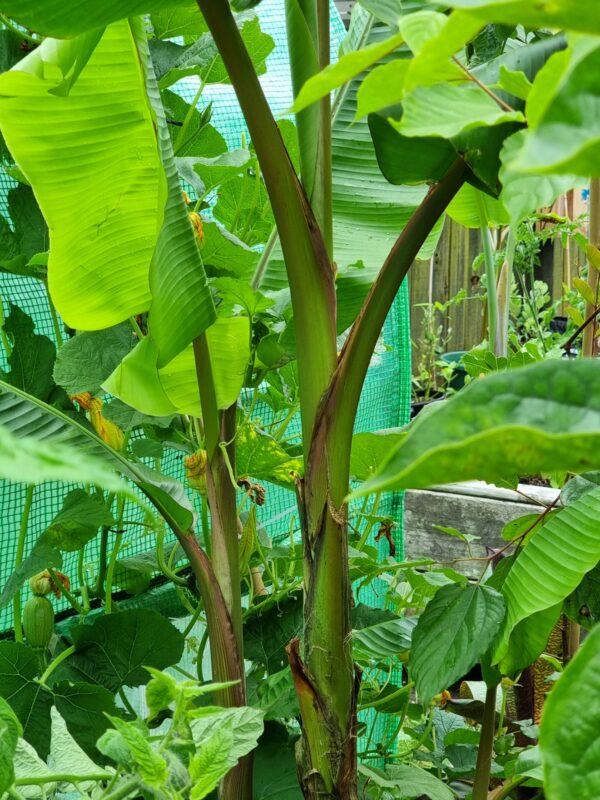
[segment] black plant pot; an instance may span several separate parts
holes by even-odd
[[[411,402],[411,414],[410,418],[412,420],[426,407],[432,404],[440,401],[445,399],[446,395],[441,393],[437,393],[426,400]]]

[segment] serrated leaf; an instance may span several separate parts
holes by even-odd
[[[501,594],[487,586],[471,585],[451,585],[442,587],[428,604],[420,617],[412,638],[412,647],[409,662],[411,676],[415,682],[417,693],[423,702],[428,702],[437,694],[465,675],[485,653],[491,644],[505,616],[505,603]]]
[[[69,395],[87,392],[98,394],[102,384],[125,357],[134,345],[134,338],[130,323],[126,323],[102,331],[84,331],[65,342],[58,352],[54,369],[54,378],[57,384],[63,387]]]
[[[236,761],[231,755],[234,739],[232,719],[223,723],[208,736],[200,742],[197,751],[190,760],[189,770],[193,784],[190,795],[191,800],[200,800],[208,795],[219,783]]]
[[[2,326],[12,344],[12,349],[8,358],[9,372],[0,371],[0,375],[10,384],[43,400],[47,400],[55,386],[52,373],[56,352],[54,344],[48,337],[35,333],[35,326],[33,320],[16,305],[11,304],[9,313]]]

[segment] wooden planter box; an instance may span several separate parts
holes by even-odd
[[[470,545],[474,556],[486,556],[486,547],[499,548],[506,544],[500,533],[507,523],[526,514],[537,514],[556,499],[559,490],[520,484],[517,491],[505,489],[482,482],[475,481],[432,488],[428,490],[407,491],[405,497],[404,535],[406,559],[425,557],[442,562],[448,562],[468,556],[466,544],[458,539],[434,529],[434,524],[454,528],[464,533],[482,537]],[[470,577],[479,578],[483,568],[482,561],[462,561],[449,565],[454,569]]]

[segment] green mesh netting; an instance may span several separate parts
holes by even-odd
[[[385,325],[383,340],[386,346],[374,357],[365,385],[356,422],[356,430],[373,430],[405,424],[409,420],[410,400],[410,340],[407,285],[403,285]],[[284,14],[280,0],[263,0],[258,9],[262,29],[273,37],[276,46],[269,58],[267,74],[260,78],[274,113],[281,116],[292,103]],[[17,475],[18,483],[0,482],[0,588],[14,569],[16,541],[24,505],[27,475]],[[35,280],[0,273],[0,295],[7,310],[9,302],[16,304],[35,320],[36,332],[55,339],[45,288]],[[200,106],[213,102],[213,123],[225,137],[230,147],[239,147],[245,123],[232,88],[228,86],[208,86],[203,94]],[[259,509],[259,521],[275,542],[288,537],[291,524],[297,529],[297,511],[293,494],[277,486],[269,486],[266,505]],[[25,554],[60,508],[67,487],[49,482],[35,488],[27,533]],[[398,524],[394,531],[398,557],[402,557],[402,494],[388,494],[382,498],[378,513],[392,518]],[[151,548],[154,543],[152,537],[139,532],[142,528],[131,528],[119,553],[120,559]],[[161,462],[161,471],[178,478],[183,478],[182,455],[176,451],[167,451]],[[332,3],[332,56],[334,60],[345,33],[342,23]],[[8,218],[8,194],[16,184],[0,169],[0,213]],[[385,588],[382,583],[362,590],[358,601],[378,606]],[[198,83],[190,77],[175,87],[188,102],[195,96]],[[77,573],[77,553],[64,555],[63,571],[74,579]],[[12,628],[12,608],[0,609],[0,633]],[[86,548],[84,564],[94,564],[98,553],[98,544],[92,541]],[[165,592],[157,592],[144,599],[144,604],[154,605],[160,610],[165,601]],[[253,413],[264,421],[268,420],[268,410],[258,404]],[[139,518],[140,511],[134,508],[126,513],[129,519]],[[381,541],[381,555],[389,555],[387,542]],[[378,723],[377,739],[386,733]],[[174,616],[173,609],[164,608],[163,614]],[[57,607],[67,607],[64,600]]]

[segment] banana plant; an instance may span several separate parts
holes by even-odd
[[[188,358],[197,378],[198,412],[207,458],[206,476],[212,523],[212,564],[188,527],[172,524],[196,570],[206,607],[214,611],[210,634],[214,680],[237,682],[219,697],[224,706],[245,704],[236,498],[235,491],[235,400],[220,394],[215,346],[210,338],[218,317],[179,184],[167,122],[140,14],[171,14],[190,21],[196,33],[208,36],[242,107],[271,205],[291,296],[302,427],[303,471],[296,482],[304,549],[305,626],[302,641],[290,641],[289,655],[302,721],[303,739],[297,767],[305,798],[357,798],[356,711],[360,675],[354,666],[350,642],[351,587],[348,566],[347,500],[353,427],[362,386],[387,313],[409,268],[454,197],[467,185],[495,196],[518,180],[527,180],[535,206],[540,175],[595,174],[593,125],[552,147],[556,108],[543,101],[549,81],[557,98],[578,110],[571,88],[586,93],[583,65],[597,57],[592,35],[574,38],[566,52],[564,39],[555,36],[547,47],[520,46],[502,96],[495,87],[502,65],[481,78],[459,56],[491,20],[553,27],[575,25],[599,32],[594,10],[562,16],[554,9],[530,12],[527,3],[453,2],[459,10],[449,15],[425,11],[396,17],[399,23],[329,66],[329,3],[324,0],[288,0],[286,4],[299,139],[299,177],[261,86],[249,44],[228,0],[171,1],[167,4],[144,0],[103,4],[40,0],[26,4],[1,0],[0,13],[49,38],[0,80],[0,125],[13,156],[35,192],[51,230],[50,288],[62,317],[76,329],[99,329],[147,311],[148,330],[110,385],[162,386],[164,403],[173,401],[163,379],[176,359]],[[390,145],[384,150],[372,116],[371,128],[381,170],[400,185],[424,184],[419,205],[391,245],[338,354],[336,257],[344,245],[335,240],[330,93],[375,66],[357,91],[358,115],[379,114]],[[251,798],[251,762],[245,758],[225,779],[220,789],[223,798]],[[534,80],[530,97],[524,105],[514,84]],[[269,273],[269,247],[253,284]],[[536,87],[535,75],[549,56],[552,64]],[[498,178],[500,164],[518,177]],[[584,457],[570,461],[568,468],[581,468]],[[512,465],[517,457],[509,449],[503,454]],[[163,492],[160,501],[168,512],[171,502]],[[237,0],[237,8],[256,4]]]

